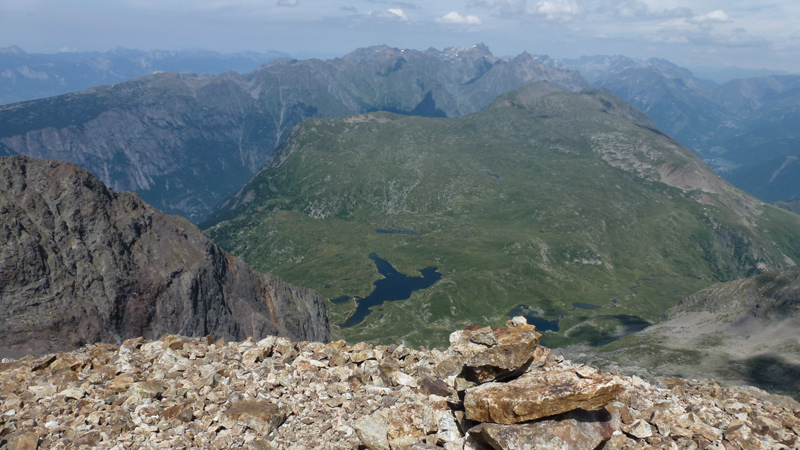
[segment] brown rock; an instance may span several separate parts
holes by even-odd
[[[17,435],[11,439],[8,448],[10,450],[35,450],[39,448],[39,437],[36,433],[32,432],[25,432]]]
[[[689,427],[689,430],[693,432],[695,436],[699,436],[713,442],[718,440],[722,438],[722,432],[715,428],[703,423],[695,423]]]
[[[632,436],[637,438],[642,439],[650,437],[653,435],[653,431],[651,425],[643,419],[638,419],[629,426],[624,426],[623,431]]]
[[[468,380],[483,383],[496,380],[500,381],[517,376],[523,372],[530,364],[534,357],[533,353],[541,338],[541,334],[535,332],[535,327],[530,325],[523,325],[509,328],[496,328],[471,326],[461,331],[454,332],[450,336],[450,351],[457,356],[464,363],[463,376]]]
[[[566,369],[546,372],[530,373],[508,383],[491,383],[478,386],[467,390],[464,402],[467,418],[474,421],[507,424],[523,422],[554,415],[578,409],[595,410],[603,407],[616,396],[622,386],[612,377],[598,374],[591,378],[581,378],[574,371]]]
[[[267,435],[277,428],[285,421],[287,414],[276,405],[268,401],[254,400],[232,402],[220,419],[220,423],[227,429],[231,429],[238,424],[249,428],[262,435]]]
[[[512,425],[505,425],[484,423],[470,430],[470,434],[478,434],[482,440],[496,450],[558,449],[595,449],[604,441],[610,439],[614,431],[610,424],[611,416],[605,411],[575,411],[563,415],[531,423]]]
[[[84,446],[88,446],[92,448],[97,447],[102,438],[101,434],[97,431],[93,431],[84,434],[79,437],[75,442],[76,447]]]
[[[427,395],[435,395],[446,398],[455,397],[456,393],[447,384],[440,380],[436,380],[429,377],[422,377],[418,383],[420,391]]]

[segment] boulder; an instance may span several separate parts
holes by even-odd
[[[262,435],[267,435],[280,426],[286,419],[287,413],[271,402],[267,401],[253,400],[248,401],[240,401],[231,403],[220,419],[220,423],[224,426],[229,429],[233,428],[237,424],[245,426]]]
[[[450,335],[450,351],[463,366],[460,377],[470,382],[481,383],[506,380],[521,375],[534,359],[534,351],[537,347],[541,338],[541,334],[537,333],[533,325],[521,325],[512,327],[500,328],[472,326],[460,331],[455,332]],[[468,386],[462,382],[462,386]]]
[[[581,376],[573,369],[556,369],[556,370],[528,373],[517,379],[507,383],[489,383],[468,389],[465,396],[464,403],[467,418],[474,421],[505,424],[521,423],[578,409],[595,410],[602,408],[615,397],[622,387],[613,377],[597,372],[588,377]]]
[[[470,430],[470,434],[477,435],[478,439],[497,450],[550,449],[595,449],[603,442],[611,438],[614,430],[610,422],[612,417],[605,411],[589,411],[578,410],[548,419],[530,423],[509,425],[485,423],[477,426]]]

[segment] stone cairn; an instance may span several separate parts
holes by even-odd
[[[522,318],[513,318],[506,328],[472,327],[451,334],[449,350],[415,350],[402,346],[306,342],[295,342],[275,337],[238,343],[170,336],[157,341],[129,340],[120,345],[97,344],[72,352],[0,363],[0,449],[136,448],[267,449],[606,449],[800,449],[800,404],[787,397],[774,396],[750,387],[723,388],[713,382],[659,379],[648,382],[636,377],[627,377],[563,360],[538,344],[542,336]]]

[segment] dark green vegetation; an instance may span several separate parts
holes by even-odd
[[[648,118],[605,89],[576,95],[542,82],[502,96],[484,111],[453,119],[410,117],[383,112],[332,120],[310,119],[295,130],[264,169],[213,217],[218,223],[207,231],[213,240],[261,270],[270,270],[294,283],[320,290],[326,297],[367,296],[379,275],[368,255],[375,252],[405,275],[427,266],[437,267],[444,277],[429,289],[415,292],[409,300],[381,305],[358,326],[333,332],[352,340],[383,341],[405,340],[413,344],[444,345],[448,331],[471,322],[503,324],[509,311],[523,305],[540,317],[559,320],[559,332],[544,335],[548,343],[555,346],[577,343],[602,344],[657,318],[680,299],[713,282],[733,279],[800,262],[800,217],[758,201],[721,180],[686,149],[655,129]],[[328,304],[331,323],[341,323],[352,314],[356,303]],[[417,235],[379,233],[375,230],[413,230]]]
[[[551,60],[552,65],[579,71],[593,87],[606,87],[644,112],[662,129],[695,152],[733,184],[765,201],[790,200],[800,198],[800,166],[797,162],[800,157],[800,109],[800,76],[796,75],[761,77],[730,81],[721,85],[695,77],[691,72],[664,60],[652,59],[645,61],[619,56],[593,56],[560,62]]]
[[[800,327],[800,267],[795,266],[744,279],[713,285],[683,300],[668,312],[666,319],[654,327],[622,338],[608,345],[586,351],[582,349],[566,349],[570,357],[603,366],[618,366],[627,371],[646,373],[650,375],[676,375],[692,378],[712,378],[729,383],[744,383],[800,398],[800,338],[796,332]]]
[[[546,80],[576,91],[589,86],[577,73],[548,67],[526,53],[513,58],[494,57],[485,46],[419,52],[379,46],[356,50],[344,57],[327,61],[279,59],[243,75],[231,72],[219,76],[160,73],[69,95],[0,107],[0,155],[21,155],[74,162],[90,171],[116,190],[133,191],[163,212],[182,215],[197,224],[218,204],[233,195],[259,170],[295,125],[310,117],[338,117],[383,109],[406,114],[455,117],[485,108],[500,94],[534,81]]]

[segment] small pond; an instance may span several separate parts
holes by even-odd
[[[537,312],[526,305],[519,305],[506,314],[509,317],[520,316],[524,316],[529,324],[535,326],[537,330],[541,332],[548,331],[552,331],[556,332],[559,331],[558,320],[549,320],[539,317]]]
[[[372,312],[372,308],[388,301],[408,300],[414,291],[425,289],[430,287],[442,278],[442,274],[434,267],[427,267],[419,271],[422,277],[408,276],[399,272],[387,261],[373,253],[368,256],[374,261],[378,272],[384,277],[373,282],[374,288],[371,294],[365,298],[355,297],[357,304],[356,311],[343,323],[339,325],[343,328],[348,328],[360,324]],[[338,304],[344,303],[353,297],[346,296],[330,300]]]
[[[600,307],[602,306],[585,303],[576,302],[571,304],[577,309],[592,310],[596,310],[602,308]]]

